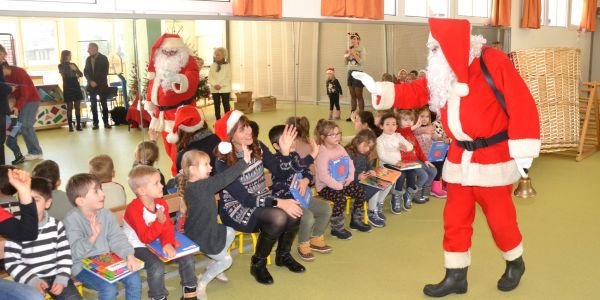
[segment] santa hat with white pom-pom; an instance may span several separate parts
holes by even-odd
[[[470,48],[470,24],[468,20],[452,19],[429,18],[430,33],[429,42],[437,42],[439,45],[447,61],[457,78],[457,82],[453,86],[453,90],[458,96],[463,97],[469,94],[468,79],[469,56]]]
[[[232,150],[232,144],[227,141],[228,134],[233,130],[235,125],[244,114],[240,111],[236,110],[233,110],[226,113],[222,118],[215,122],[214,127],[214,131],[216,135],[223,141],[219,143],[218,148],[219,152],[223,154],[229,154]]]
[[[181,130],[185,132],[191,133],[195,132],[200,129],[204,126],[204,121],[202,117],[194,105],[185,105],[178,108],[175,114],[174,124],[172,132],[169,132],[166,138],[167,142],[173,144],[177,143],[179,141],[179,137],[178,130]]]

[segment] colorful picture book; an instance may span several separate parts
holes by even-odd
[[[437,141],[432,143],[432,147],[428,155],[427,159],[431,162],[435,162],[442,161],[445,159],[447,152],[449,148],[449,145],[442,141]]]
[[[148,249],[155,254],[164,262],[176,259],[180,257],[199,252],[199,246],[181,232],[176,231],[175,234],[176,245],[173,245],[176,251],[176,255],[172,258],[168,258],[166,254],[163,251],[163,247],[159,239],[154,240],[153,242],[147,245]]]
[[[308,186],[306,187],[304,192],[304,196],[301,195],[301,192],[299,188],[299,181],[304,178],[303,177],[301,173],[295,173],[294,177],[290,186],[290,191],[295,200],[297,200],[302,208],[308,209],[312,196],[312,192],[310,187]]]
[[[340,158],[335,160],[330,160],[329,163],[329,168],[331,177],[335,180],[339,182],[344,182],[349,175],[349,158],[348,156],[344,156]]]
[[[387,168],[398,171],[403,171],[420,168],[423,166],[419,163],[417,162],[413,162],[411,163],[403,163],[401,167],[399,166],[388,164],[386,164],[382,165],[386,168]]]
[[[143,268],[144,262],[138,259],[139,269],[132,272],[127,268],[127,261],[123,259],[114,253],[110,252],[82,259],[83,269],[89,272],[110,283],[118,281]]]
[[[390,185],[394,184],[401,175],[401,172],[391,169],[382,167],[375,170],[376,176],[368,175],[366,179],[360,181],[360,183],[374,187],[382,190],[387,189]]]

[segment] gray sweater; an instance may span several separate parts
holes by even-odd
[[[96,221],[100,223],[101,227],[99,235],[94,244],[90,243],[89,238],[91,234],[91,228],[89,220],[86,218],[79,208],[73,208],[68,212],[63,221],[71,248],[73,263],[72,272],[72,276],[77,276],[82,269],[81,259],[97,255],[108,252],[113,252],[123,259],[130,255],[134,255],[134,250],[124,233],[123,233],[114,216],[109,210],[102,208],[98,213]]]

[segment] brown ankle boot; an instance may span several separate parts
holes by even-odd
[[[329,253],[333,250],[330,246],[325,243],[324,237],[322,234],[321,236],[315,237],[311,237],[310,240],[310,249],[317,252],[322,253]]]
[[[305,242],[303,243],[299,243],[298,248],[297,248],[300,258],[306,261],[311,261],[315,260],[315,257],[311,250],[310,244],[309,242]]]

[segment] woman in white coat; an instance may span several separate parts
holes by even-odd
[[[218,121],[221,117],[220,108],[221,103],[223,103],[224,114],[230,110],[229,99],[230,101],[231,85],[232,76],[231,73],[231,66],[228,61],[227,49],[223,47],[219,47],[214,50],[214,61],[210,68],[208,79],[214,103],[215,112],[215,116]]]

